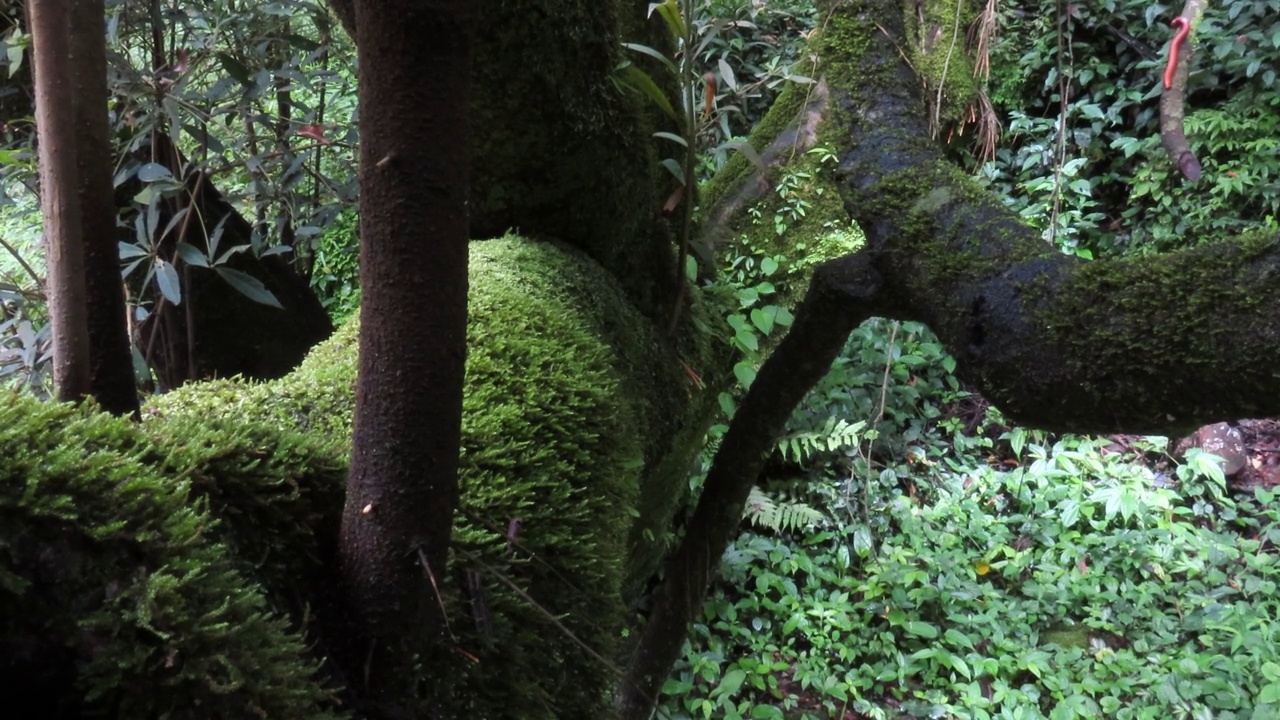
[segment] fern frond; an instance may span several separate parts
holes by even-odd
[[[785,460],[800,463],[818,453],[825,452],[833,452],[837,450],[858,445],[860,432],[866,427],[866,421],[851,422],[834,416],[829,418],[820,429],[814,430],[797,431],[783,436],[776,442],[776,448]]]
[[[826,518],[821,512],[802,502],[774,498],[756,486],[752,486],[743,514],[754,526],[774,532],[790,532],[822,523]]]

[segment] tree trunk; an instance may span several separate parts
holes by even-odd
[[[127,329],[126,312],[116,233],[117,215],[113,197],[110,144],[107,111],[108,92],[106,83],[105,10],[103,0],[78,0],[73,3],[72,26],[72,80],[75,109],[74,121],[80,214],[84,250],[87,326],[89,347],[90,391],[105,410],[115,414],[138,416],[139,403]]]
[[[85,309],[85,266],[77,169],[73,64],[70,49],[72,39],[70,3],[65,0],[42,0],[30,4],[29,18],[33,36],[37,123],[40,131],[39,152],[44,245],[46,250],[47,282],[46,289],[52,332],[54,382],[60,400],[76,400],[90,393],[89,337]]]
[[[362,292],[360,346],[352,461],[341,531],[339,572],[359,643],[346,662],[350,676],[386,711],[412,693],[414,652],[427,652],[428,664],[444,644],[445,622],[435,588],[444,577],[456,498],[466,337],[468,230],[468,94],[470,63],[470,0],[356,2],[359,56],[361,264]]]

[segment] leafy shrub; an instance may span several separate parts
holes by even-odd
[[[1199,184],[1188,184],[1174,171],[1160,144],[1157,101],[1174,6],[1123,0],[1076,4],[1046,14],[1039,3],[1003,3],[1000,38],[992,50],[991,99],[1009,127],[1003,147],[980,172],[1022,215],[1068,251],[1086,255],[1130,249],[1164,250],[1198,243],[1215,236],[1262,225],[1275,226],[1280,200],[1280,161],[1273,149],[1280,144],[1280,109],[1275,68],[1280,64],[1280,25],[1274,0],[1249,0],[1208,6],[1197,30],[1198,45],[1192,59],[1187,95],[1186,133],[1205,170]]]

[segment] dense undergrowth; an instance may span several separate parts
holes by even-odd
[[[1175,463],[1163,438],[1142,438],[1122,447],[1105,438],[1057,437],[1004,425],[997,412],[963,391],[944,352],[922,326],[876,321],[859,329],[825,383],[796,414],[760,496],[774,509],[770,529],[753,522],[723,558],[722,579],[706,603],[682,662],[665,687],[668,717],[827,718],[955,717],[960,718],[1267,718],[1280,716],[1280,613],[1275,596],[1280,519],[1270,491],[1232,497],[1213,456],[1194,454]]]

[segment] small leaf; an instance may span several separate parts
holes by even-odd
[[[21,68],[24,55],[24,48],[20,45],[9,44],[6,49],[6,56],[9,68],[8,77],[12,78],[18,73]]]
[[[240,271],[224,267],[219,267],[215,269],[221,277],[240,293],[253,300],[262,304],[279,309],[284,309],[276,298],[257,278]]]
[[[676,143],[686,148],[688,147],[688,143],[685,138],[670,132],[661,131],[653,133],[653,136],[656,137],[666,139]]]
[[[155,267],[156,273],[155,275],[159,289],[164,298],[174,306],[180,305],[182,300],[181,287],[176,269],[168,262],[161,258],[157,258]]]
[[[751,311],[750,318],[753,324],[759,329],[762,334],[768,334],[773,330],[776,313],[776,306],[770,306],[771,312],[766,312],[766,309],[756,308]]]
[[[176,249],[177,253],[182,260],[190,265],[207,268],[209,265],[208,260],[201,251],[188,243],[184,242],[177,243]]]
[[[131,243],[119,242],[118,245],[120,259],[128,259],[141,257],[145,257],[149,254],[146,249],[140,246]]]
[[[248,86],[253,84],[253,76],[247,67],[237,59],[225,52],[221,52],[216,55],[224,70],[233,78],[242,84]]]
[[[744,361],[737,363],[734,367],[734,373],[736,378],[743,387],[750,387],[756,376],[756,372],[749,363]]]
[[[647,96],[663,113],[679,124],[681,119],[665,94],[657,85],[650,76],[641,69],[633,64],[629,64],[621,70],[622,80],[625,84]]]
[[[149,183],[164,179],[173,179],[172,173],[168,168],[161,164],[152,162],[144,165],[138,169],[137,176],[140,181]]]
[[[682,186],[686,185],[683,167],[674,158],[666,158],[661,161],[662,166],[668,170],[677,180]]]
[[[663,18],[672,34],[673,38],[680,39],[684,38],[686,34],[686,30],[677,0],[666,0],[663,3],[650,3],[650,16],[655,9]]]
[[[737,90],[737,85],[736,78],[731,67],[723,57],[719,59],[718,64],[721,76],[727,86],[733,90]]]
[[[935,638],[939,635],[939,631],[931,624],[919,621],[907,621],[904,626],[905,631],[909,634],[926,639],[931,639]]]

